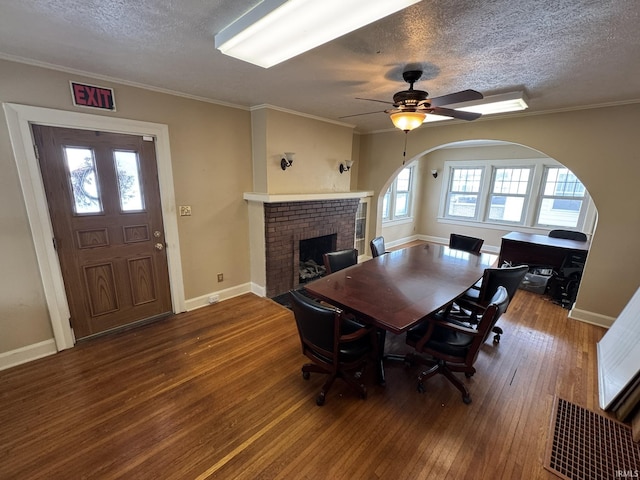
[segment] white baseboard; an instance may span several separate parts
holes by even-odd
[[[258,287],[251,283],[247,283],[219,291],[215,291],[198,297],[186,300],[185,304],[187,311],[189,311],[209,305],[209,297],[215,295],[219,297],[218,301],[222,301],[231,298],[250,292],[259,294],[256,290]]]
[[[47,356],[57,353],[55,341],[54,338],[16,349],[11,351],[0,353],[0,370],[6,369],[25,363]]]
[[[616,319],[616,318],[603,315],[584,310],[578,309],[574,307],[570,311],[568,317],[572,319],[580,321],[598,326],[609,329]]]

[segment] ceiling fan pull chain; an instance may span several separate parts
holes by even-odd
[[[405,135],[404,147],[403,156],[403,160],[402,164],[405,165],[406,158],[407,140],[408,134],[408,130],[406,130],[404,131]]]

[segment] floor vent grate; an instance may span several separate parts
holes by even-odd
[[[544,467],[561,478],[569,480],[610,480],[618,478],[638,478],[640,474],[640,445],[633,441],[631,428],[624,424],[578,406],[557,397],[552,418]]]

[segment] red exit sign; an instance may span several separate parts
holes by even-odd
[[[106,110],[115,111],[115,101],[113,89],[74,82],[72,80],[71,85],[73,104],[76,106],[88,107]]]

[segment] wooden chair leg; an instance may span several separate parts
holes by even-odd
[[[470,394],[468,390],[464,384],[451,370],[446,367],[441,369],[441,373],[462,393],[462,399],[465,404],[471,404],[471,399]]]

